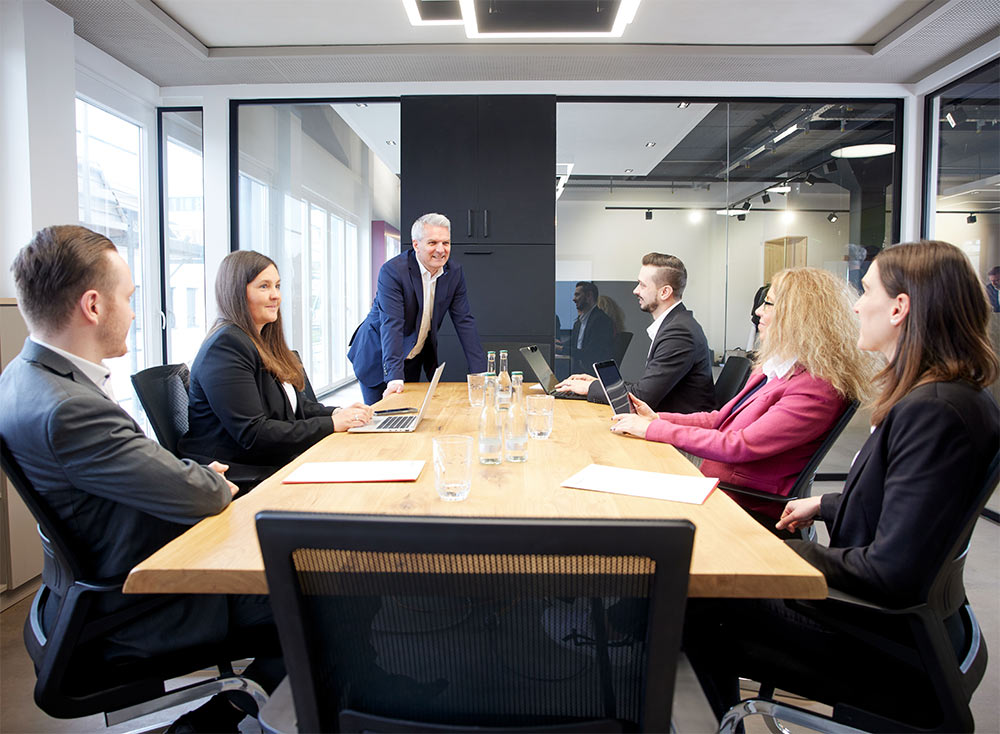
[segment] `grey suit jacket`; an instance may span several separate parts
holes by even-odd
[[[217,513],[229,504],[232,494],[219,474],[188,460],[181,461],[143,434],[137,423],[68,360],[29,340],[0,376],[0,435],[37,492],[63,524],[63,528],[89,579],[124,577],[133,566],[204,517]],[[114,654],[154,654],[191,642],[217,639],[225,635],[227,617],[224,597],[177,597],[175,602],[158,609],[137,628],[119,630],[114,637]],[[131,603],[123,597],[106,604],[108,610]],[[45,567],[43,582],[51,578],[52,568]]]

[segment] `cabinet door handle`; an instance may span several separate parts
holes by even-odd
[[[473,213],[474,213],[472,209],[468,209],[467,230],[467,237],[472,237],[473,231]]]
[[[489,213],[488,209],[484,209],[483,214],[483,234],[484,238],[489,238]]]
[[[480,255],[492,255],[494,251],[491,250],[487,251],[468,251],[463,254],[467,256]]]

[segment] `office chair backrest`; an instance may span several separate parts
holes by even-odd
[[[137,395],[159,442],[166,449],[179,456],[177,449],[178,442],[188,430],[188,396],[189,370],[185,364],[169,364],[149,368],[132,375],[131,379]]]
[[[451,726],[501,731],[520,726],[536,731],[570,725],[576,731],[668,731],[694,528],[688,521],[600,521],[411,517],[312,514],[264,511],[257,515],[257,529],[300,731],[436,731]]]
[[[317,402],[317,398],[309,379],[307,371],[305,369],[301,356],[297,350],[292,350],[293,353],[303,366],[303,372],[305,384],[303,390],[303,394],[313,402]]]
[[[614,336],[614,359],[619,366],[622,364],[629,345],[633,337],[633,332],[623,331]]]
[[[746,383],[750,374],[752,363],[747,357],[733,355],[727,358],[723,367],[715,383],[715,397],[717,406],[721,407],[727,403],[740,392]]]
[[[809,461],[800,473],[788,496],[801,498],[810,496],[814,478],[822,461],[850,422],[859,407],[859,401],[855,400],[850,402],[823,441],[811,457]]]

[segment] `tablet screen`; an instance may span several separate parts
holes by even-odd
[[[615,414],[635,412],[628,398],[627,387],[614,360],[608,360],[593,364],[596,374],[601,383],[609,403],[612,407]]]

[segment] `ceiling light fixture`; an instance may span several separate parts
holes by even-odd
[[[773,142],[777,143],[781,141],[787,137],[793,134],[801,129],[797,124],[794,124],[773,138]]]
[[[834,212],[830,212],[827,216],[828,221],[832,223],[838,221],[838,215]]]
[[[630,168],[626,168],[625,170],[624,168],[624,173],[629,174],[630,174],[634,173],[634,169]]]
[[[685,109],[689,107],[691,103],[686,101],[685,101],[677,103],[677,108],[680,109]]]
[[[739,209],[730,209],[722,209],[716,210],[716,214],[718,215],[735,216],[744,214],[743,210]]]
[[[655,141],[649,141],[644,144],[644,147],[648,148],[652,148],[656,145]]]
[[[782,184],[782,185],[771,187],[766,190],[767,192],[779,194],[788,194],[791,190],[791,186],[786,184]]]
[[[385,141],[387,145],[392,146],[397,146],[397,141],[393,140],[390,139]]]
[[[967,218],[966,220],[968,224],[973,224],[977,222],[977,218],[975,214],[971,213],[970,213]]]
[[[418,0],[402,0],[407,15],[410,23],[414,26],[433,26],[456,25],[464,25],[465,22],[462,17],[454,18],[450,18],[432,19],[424,20],[421,16],[418,6]]]
[[[945,116],[946,120],[952,128],[955,128],[957,125],[956,121],[952,113],[948,112]]]
[[[618,11],[609,31],[481,31],[476,14],[475,0],[459,0],[467,37],[471,39],[539,38],[620,38],[623,34],[625,29],[633,20],[641,0],[622,0],[618,5]]]
[[[825,165],[824,169],[827,174],[833,174],[837,173],[837,164],[833,161],[828,161]]]
[[[365,103],[356,103],[356,107],[361,108],[367,108],[369,104]]]
[[[833,150],[830,155],[835,158],[839,158],[848,159],[874,157],[891,154],[895,152],[895,144],[863,144],[859,145],[848,146]]]
[[[793,211],[787,210],[782,213],[782,221],[787,224],[793,222],[795,218],[795,212]]]
[[[764,205],[770,204],[771,198],[768,193],[764,193],[761,197],[761,200]]]
[[[645,212],[645,218],[648,222],[649,221],[653,219],[653,213],[650,209]]]
[[[693,210],[689,212],[688,217],[689,222],[694,223],[698,223],[702,221],[703,216],[703,212],[699,210]]]
[[[744,213],[740,213],[736,217],[738,221],[745,221],[746,219],[746,214]]]
[[[742,208],[744,211],[748,211],[751,207],[752,206],[751,202],[748,200],[743,203]]]
[[[819,180],[811,173],[808,173],[805,178],[804,181],[807,185],[812,186]]]

